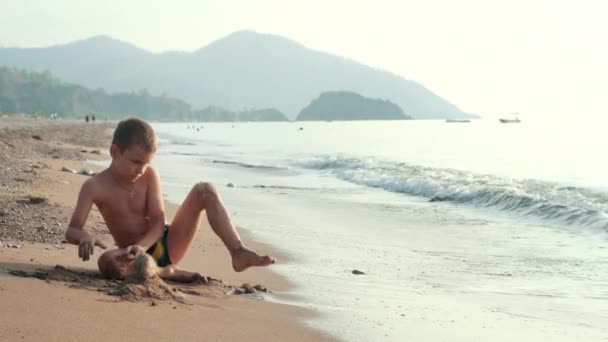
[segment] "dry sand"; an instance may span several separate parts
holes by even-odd
[[[173,340],[248,341],[323,341],[331,338],[302,326],[298,320],[310,314],[299,308],[263,301],[261,294],[266,289],[278,291],[288,289],[289,283],[267,269],[254,268],[241,273],[232,272],[228,254],[218,238],[213,235],[206,223],[202,224],[183,265],[215,279],[207,285],[164,284],[159,278],[136,284],[101,279],[96,268],[96,258],[84,263],[78,259],[76,246],[66,244],[63,236],[80,186],[87,176],[61,171],[62,168],[97,170],[86,160],[108,158],[106,151],[114,124],[88,124],[67,121],[3,116],[0,120],[0,299],[2,314],[0,318],[0,340],[91,341]],[[111,238],[106,232],[102,218],[94,207],[85,226],[111,245]],[[249,241],[243,233],[248,244],[264,252],[272,252],[272,247]],[[167,204],[168,218],[173,216],[176,206]],[[262,284],[257,289],[243,283]],[[234,294],[250,292],[255,295],[239,296]]]

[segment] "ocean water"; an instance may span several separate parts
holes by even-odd
[[[238,226],[290,255],[272,268],[298,285],[290,292],[271,295],[268,299],[303,306],[320,314],[305,323],[346,341],[439,341],[506,340],[608,341],[608,188],[603,125],[592,122],[523,122],[519,124],[499,124],[497,120],[481,120],[468,123],[448,123],[441,121],[238,123],[154,123],[161,147],[153,164],[160,170],[165,195],[177,204],[197,181],[215,182]],[[366,274],[353,275],[355,268]]]

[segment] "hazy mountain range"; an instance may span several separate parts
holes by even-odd
[[[418,118],[462,118],[471,116],[418,83],[383,70],[379,70],[345,58],[309,49],[284,37],[240,30],[191,53],[183,52],[150,53],[131,44],[105,36],[99,36],[67,44],[41,48],[0,48],[0,64],[37,71],[48,70],[63,80],[113,92],[146,89],[153,94],[162,94],[185,100],[195,108],[219,106],[235,110],[263,108],[277,108],[292,119],[307,105],[324,91],[352,91],[367,97],[386,99],[398,104],[406,114]]]

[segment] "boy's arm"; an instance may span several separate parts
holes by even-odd
[[[160,184],[160,178],[158,172],[153,168],[149,166],[147,175],[149,184],[148,193],[147,192],[148,211],[147,215],[150,221],[151,229],[135,244],[141,247],[144,251],[156,243],[161,236],[165,223],[164,210],[164,206]]]
[[[65,236],[68,243],[79,245],[78,256],[86,262],[94,252],[94,247],[98,246],[103,249],[107,248],[104,244],[96,239],[95,236],[84,231],[84,227],[89,213],[93,204],[93,179],[89,179],[82,185],[78,198],[77,203],[66,232]]]
[[[168,265],[170,266],[160,267],[157,275],[163,280],[176,282],[181,283],[193,283],[206,284],[209,282],[209,278],[204,276],[197,272],[192,272],[181,269],[175,265]]]

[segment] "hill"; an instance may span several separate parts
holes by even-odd
[[[386,100],[367,98],[353,92],[339,91],[332,91],[323,93],[300,112],[297,118],[298,121],[323,120],[394,120],[409,119],[398,105]]]

